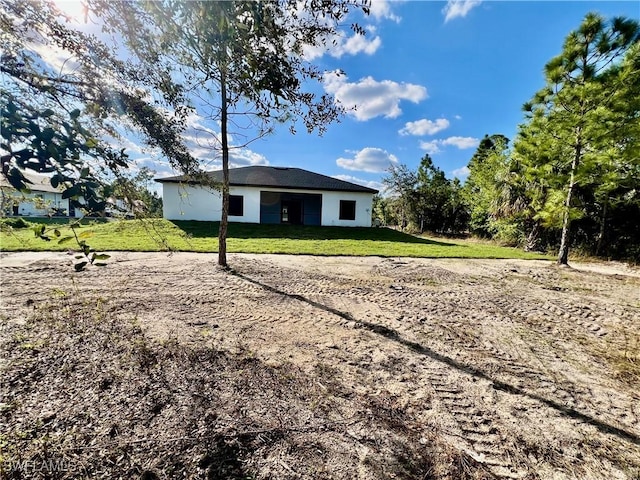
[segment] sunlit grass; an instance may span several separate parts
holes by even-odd
[[[465,258],[500,258],[543,259],[548,257],[530,253],[517,249],[498,246],[494,244],[475,241],[440,239],[413,236],[385,228],[292,226],[282,225],[237,224],[229,225],[227,245],[229,252],[244,253],[310,254],[315,255],[438,257]],[[172,221],[160,219],[142,220],[126,220],[83,225],[79,231],[92,233],[85,239],[89,245],[99,251],[168,251],[217,252],[218,222]],[[50,242],[35,237],[32,229],[14,229],[10,231],[5,228],[0,234],[0,250],[5,251],[64,251],[75,247],[73,240],[60,245],[54,237]],[[67,224],[50,224],[46,228],[58,228],[62,237],[72,234]]]

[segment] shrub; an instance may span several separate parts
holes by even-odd
[[[0,219],[0,223],[15,229],[19,229],[30,228],[30,223],[26,221],[21,217],[15,218],[8,218]]]

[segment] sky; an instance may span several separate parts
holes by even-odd
[[[450,1],[402,1],[372,0],[371,15],[365,17],[358,12],[351,14],[346,23],[357,22],[368,31],[364,37],[348,31],[337,39],[337,46],[327,50],[307,50],[306,57],[326,72],[324,85],[315,88],[331,94],[350,110],[339,122],[329,125],[324,135],[308,134],[300,123],[294,136],[284,127],[242,149],[234,150],[231,160],[232,166],[259,165],[298,167],[379,189],[390,164],[405,164],[414,171],[426,153],[451,178],[465,179],[469,171],[465,168],[484,134],[503,134],[512,140],[524,118],[521,108],[544,84],[543,66],[561,51],[564,38],[579,25],[587,12],[597,12],[607,18],[620,15],[640,20],[640,1],[590,1],[490,1],[472,0]],[[220,128],[194,113],[184,137],[192,152],[203,159],[209,170],[220,169],[220,161],[198,142],[201,130],[216,131]],[[129,141],[129,154],[138,166],[149,166],[161,177],[175,174],[164,160]],[[57,0],[62,8],[72,9],[72,2]],[[345,72],[341,77],[333,74],[338,70]]]

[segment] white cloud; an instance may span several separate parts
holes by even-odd
[[[371,37],[355,33],[348,37],[338,36],[338,35],[331,37],[325,42],[326,46],[314,46],[306,45],[303,50],[304,58],[310,62],[328,53],[330,55],[335,58],[340,58],[345,55],[356,55],[360,53],[364,53],[368,55],[375,53],[382,44],[380,36]]]
[[[187,128],[183,133],[182,138],[190,153],[196,158],[201,161],[203,168],[207,169],[216,168],[221,168],[221,144],[218,130],[211,128],[210,123],[203,117],[197,114],[191,114],[187,119]],[[252,165],[268,165],[269,163],[266,157],[247,148],[239,148],[234,146],[234,139],[231,134],[228,137],[230,143],[229,158],[229,162],[232,167]]]
[[[448,0],[446,5],[441,12],[445,15],[445,23],[453,19],[460,17],[464,18],[473,8],[481,4],[481,0]]]
[[[354,154],[354,158],[338,158],[336,162],[338,166],[348,170],[363,171],[375,173],[385,172],[392,164],[397,164],[399,159],[381,148],[367,147],[359,151],[346,151],[349,153]]]
[[[465,149],[477,147],[479,144],[479,139],[471,137],[452,136],[445,139],[440,139],[429,141],[421,141],[419,145],[421,149],[425,150],[428,154],[435,154],[440,152],[442,146],[454,146],[460,149]]]
[[[360,185],[375,189],[379,191],[384,191],[384,186],[381,182],[375,181],[369,181],[356,177],[349,175],[344,175],[334,175],[333,178],[335,178]]]
[[[457,120],[461,120],[462,118],[463,117],[459,115],[456,115],[453,117]]]
[[[404,129],[399,130],[399,134],[404,136],[409,135],[421,136],[426,135],[432,135],[449,127],[449,121],[443,118],[432,121],[427,119],[423,119],[412,122],[406,122]]]
[[[371,0],[370,13],[376,20],[387,19],[391,20],[397,23],[401,22],[401,18],[393,13],[391,10],[390,3],[388,0]]]
[[[229,157],[230,166],[234,167],[254,165],[269,165],[268,161],[264,155],[254,152],[246,148],[240,149],[232,149],[230,152]]]
[[[443,145],[450,145],[455,146],[459,149],[465,149],[477,147],[479,144],[480,140],[476,138],[471,137],[467,137],[453,136],[441,141]]]
[[[469,168],[466,166],[459,168],[452,171],[451,174],[455,177],[460,178],[458,179],[463,179],[469,176],[470,172]]]
[[[324,87],[326,91],[334,96],[357,120],[365,121],[378,116],[383,116],[387,118],[397,118],[402,112],[399,106],[400,100],[408,100],[417,103],[427,98],[427,89],[420,85],[394,82],[389,80],[377,81],[370,76],[362,79],[355,83],[349,83],[347,77],[336,72],[328,72],[324,78]]]
[[[428,153],[431,154],[435,154],[440,152],[441,151],[439,147],[441,141],[437,140],[432,140],[434,141],[421,141],[420,144],[420,148],[424,150]]]
[[[380,46],[382,42],[379,36],[375,36],[372,40],[363,35],[355,34],[350,37],[341,45],[338,48],[330,50],[330,54],[336,58],[340,58],[344,54],[356,55],[358,53],[363,52],[371,56]]]

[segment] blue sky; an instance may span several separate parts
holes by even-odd
[[[640,19],[640,2],[591,1],[545,2],[463,0],[456,2],[373,0],[371,16],[365,17],[354,13],[347,21],[357,21],[369,31],[364,38],[349,32],[337,39],[338,47],[325,51],[309,51],[306,56],[327,73],[342,69],[346,75],[341,77],[328,73],[323,89],[338,97],[346,107],[357,107],[337,123],[330,125],[323,137],[307,133],[301,124],[295,136],[286,127],[233,153],[232,162],[235,166],[257,164],[300,167],[377,188],[390,163],[404,163],[414,170],[426,152],[449,177],[465,178],[464,168],[473,154],[479,140],[486,134],[501,133],[512,139],[523,118],[521,106],[544,85],[543,70],[545,63],[560,52],[566,34],[578,27],[587,12],[594,11],[606,17],[620,15]],[[198,129],[217,131],[217,126],[194,114],[186,139],[194,153],[208,159],[209,170],[219,168],[219,161],[197,143]],[[161,176],[173,173],[161,159],[130,144],[130,155],[141,165],[151,166]]]

